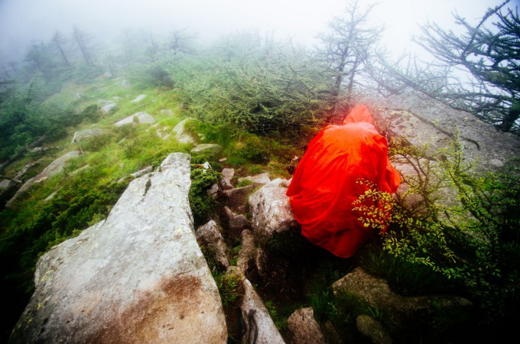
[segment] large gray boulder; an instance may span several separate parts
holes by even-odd
[[[101,107],[101,112],[104,114],[106,114],[113,110],[113,109],[117,107],[117,104],[114,102],[110,102],[108,103],[107,103]]]
[[[212,220],[204,225],[199,227],[196,231],[196,235],[198,242],[209,250],[208,254],[212,255],[217,262],[223,269],[227,269],[229,266],[229,262],[226,255],[226,245],[222,236],[219,226]]]
[[[57,246],[40,258],[35,275],[36,290],[11,336],[11,343],[223,343],[227,341],[226,322],[217,288],[195,238],[188,196],[190,185],[190,156],[180,152],[168,156],[163,162],[158,172],[148,174],[132,182],[112,210],[107,219],[82,232],[78,237],[68,240]]]
[[[130,102],[134,103],[137,103],[145,99],[146,97],[146,95],[145,94],[141,94],[139,95],[134,99]]]
[[[287,191],[288,181],[281,179],[275,179],[258,190],[249,197],[249,203],[252,220],[251,222],[255,238],[258,243],[263,244],[270,240],[273,235],[297,228],[297,224],[286,194]]]
[[[59,158],[55,160],[44,169],[41,173],[34,177],[26,181],[13,197],[7,202],[6,206],[9,207],[18,199],[23,192],[27,191],[30,187],[36,183],[40,183],[46,180],[52,176],[62,172],[67,161],[71,159],[79,157],[81,153],[78,151],[70,151]]]
[[[138,124],[153,123],[156,121],[154,117],[147,113],[143,112],[138,112],[121,120],[115,123],[115,126],[119,127],[128,124]]]

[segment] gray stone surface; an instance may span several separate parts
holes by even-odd
[[[392,340],[387,332],[379,322],[373,319],[367,315],[359,315],[356,319],[356,326],[359,332],[365,336],[371,339],[372,343],[377,344],[391,344]]]
[[[277,329],[268,311],[259,295],[255,291],[249,280],[243,277],[244,295],[240,308],[241,308],[242,317],[246,326],[246,332],[242,339],[242,343],[271,344],[284,344],[285,342]],[[239,269],[236,273],[241,273]]]
[[[226,254],[226,246],[220,230],[216,222],[212,220],[204,225],[199,227],[196,231],[196,236],[198,241],[204,246],[209,249],[209,254],[212,254],[214,259],[225,269],[229,268],[229,263]]]
[[[145,94],[141,94],[139,95],[134,99],[130,102],[134,103],[137,103],[145,99],[146,97],[146,95]]]
[[[189,143],[195,144],[199,142],[199,138],[198,135],[187,128],[187,124],[196,120],[188,118],[187,118],[177,124],[173,129],[173,133],[175,134],[175,139],[180,143],[190,144]]]
[[[247,180],[253,183],[258,184],[266,184],[270,182],[270,180],[271,182],[268,172],[263,173],[252,176],[246,176],[248,177],[239,178],[238,181],[241,182],[245,180]]]
[[[115,102],[111,102],[106,104],[101,107],[101,112],[104,114],[106,114],[113,110],[113,109],[117,107],[117,104]]]
[[[325,344],[326,342],[324,337],[318,324],[314,318],[314,313],[312,307],[302,308],[297,310],[288,318],[287,323],[288,328],[292,335],[293,343],[296,344]]]
[[[236,188],[228,190],[223,190],[221,194],[222,200],[221,198],[222,204],[230,208],[234,212],[242,213],[245,212],[245,207],[248,201],[250,193],[252,192],[254,188],[253,185],[248,185],[240,188]]]
[[[87,130],[76,131],[73,136],[71,143],[72,144],[76,142],[80,142],[85,139],[87,138],[91,138],[100,136],[104,135],[108,132],[107,131],[103,129],[85,129]]]
[[[128,88],[131,87],[131,86],[130,82],[125,79],[123,79],[121,83],[122,87]]]
[[[222,146],[221,146],[217,144],[205,143],[207,144],[199,144],[193,148],[191,149],[191,153],[194,154],[205,154],[218,155],[222,150]]]
[[[246,229],[242,231],[241,236],[241,249],[238,255],[237,263],[237,267],[245,274],[249,270],[251,266],[254,262],[256,248],[255,250],[255,244],[253,235],[251,231]]]
[[[159,112],[161,115],[174,116],[174,112],[170,109],[162,109],[164,110],[160,110]]]
[[[286,195],[288,181],[280,179],[276,179],[265,185],[250,196],[249,201],[250,210],[252,217],[252,227],[254,231],[255,240],[261,244],[266,243],[275,233],[279,233],[298,227]]]
[[[156,121],[154,117],[147,113],[143,112],[138,112],[121,120],[114,124],[118,127],[128,124],[134,124],[134,123],[138,124],[153,123]]]
[[[360,266],[342,278],[334,283],[332,287],[335,294],[342,292],[348,292],[356,296],[370,305],[371,307],[384,309],[393,313],[410,315],[421,310],[430,310],[433,306],[443,308],[459,308],[468,307],[472,305],[470,301],[461,297],[445,295],[417,296],[402,296],[391,291],[386,280],[374,277],[365,272]]]
[[[231,168],[224,168],[221,173],[222,177],[221,182],[220,180],[220,185],[223,190],[228,190],[234,188],[234,187],[231,182],[231,181],[234,176],[235,169]]]
[[[11,338],[12,343],[185,343],[227,343],[227,333],[224,315],[217,288],[195,238],[188,198],[190,183],[190,157],[180,152],[168,156],[161,165],[160,172],[146,175],[132,182],[112,210],[107,219],[82,232],[78,237],[65,241],[40,258],[35,275],[36,290],[17,325]]]
[[[250,228],[250,223],[244,215],[240,214],[236,214],[226,206],[222,209],[225,211],[223,215],[226,227],[229,229],[229,235],[235,238],[240,236],[243,229]]]
[[[34,177],[26,181],[13,197],[7,202],[6,206],[10,207],[21,194],[29,189],[33,185],[44,181],[52,176],[62,172],[65,165],[68,160],[79,157],[81,153],[78,151],[70,151],[59,158],[55,160],[44,169],[41,173]]]

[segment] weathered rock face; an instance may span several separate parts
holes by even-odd
[[[247,230],[243,230],[241,234],[241,249],[238,256],[237,262],[237,266],[245,275],[248,271],[254,264],[255,250],[256,252],[255,246],[254,239],[251,231]]]
[[[101,136],[105,134],[106,134],[106,130],[100,129],[87,129],[80,131],[76,131],[73,136],[71,143],[80,142],[85,139],[87,138],[91,138]]]
[[[407,297],[399,295],[391,291],[386,280],[374,277],[365,272],[360,266],[333,284],[333,290],[335,294],[342,292],[348,292],[353,294],[370,305],[372,307],[385,309],[397,314],[403,314],[410,315],[420,310],[428,310],[432,309],[434,305],[441,308],[461,308],[471,306],[471,301],[460,297],[440,295],[424,296]]]
[[[234,172],[235,172],[233,168],[224,168],[221,173],[222,174],[222,178],[220,182],[220,185],[223,190],[227,190],[235,188],[234,187],[231,182],[232,178],[233,180]]]
[[[38,175],[26,181],[24,184],[11,199],[7,202],[6,206],[10,207],[17,198],[24,192],[30,188],[33,184],[42,182],[52,176],[62,172],[66,162],[71,159],[78,157],[81,153],[78,151],[72,151],[65,154],[59,158],[54,161],[49,165]]]
[[[222,204],[230,208],[232,211],[241,213],[245,212],[245,206],[248,201],[250,192],[254,189],[253,185],[248,185],[240,188],[236,188],[228,190],[224,190],[221,195],[222,200]]]
[[[176,153],[168,156],[161,166],[160,171],[146,175],[133,181],[115,206],[106,220],[84,231],[77,237],[55,247],[39,260],[35,277],[36,290],[10,338],[12,343],[96,343],[225,343],[227,339],[225,320],[219,295],[214,281],[196,241],[188,198],[190,183],[190,158],[187,154]]]
[[[312,308],[308,307],[309,308],[303,308],[296,311],[289,317],[287,322],[288,328],[292,335],[294,343],[300,344],[325,344],[326,342],[318,324],[314,318],[314,313]]]
[[[399,136],[404,137],[411,143],[415,145],[429,144],[432,150],[445,147],[449,141],[453,139],[457,131],[460,133],[460,139],[464,149],[465,157],[471,160],[481,157],[477,167],[480,171],[493,171],[502,166],[510,158],[517,157],[520,150],[520,138],[512,134],[498,131],[490,125],[482,122],[470,114],[465,112],[454,110],[438,101],[416,95],[409,94],[396,96],[387,99],[389,109],[402,109],[400,110],[381,110],[378,117],[379,125],[392,136]]]
[[[232,211],[226,206],[223,209],[222,217],[226,226],[228,229],[228,235],[233,238],[239,238],[243,230],[250,227],[250,223],[244,215],[240,214],[236,214]]]
[[[261,244],[267,242],[275,233],[279,233],[298,227],[286,195],[288,182],[281,179],[275,179],[258,190],[249,197],[249,204],[252,217],[252,227],[254,231],[255,240]]]
[[[138,112],[121,120],[115,123],[116,126],[119,127],[127,124],[131,124],[135,123],[140,124],[149,123],[153,123],[155,122],[155,118],[149,114],[144,112]]]
[[[107,114],[108,113],[113,109],[117,107],[117,104],[114,102],[109,102],[101,107],[101,111],[103,114]]]

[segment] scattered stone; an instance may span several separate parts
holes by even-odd
[[[245,274],[250,270],[252,261],[255,257],[255,247],[254,238],[251,231],[246,229],[242,231],[241,236],[241,249],[238,255],[237,263],[237,267]]]
[[[287,188],[283,185],[287,185],[287,181],[280,179],[275,179],[252,194],[249,200],[250,211],[252,216],[252,226],[257,243],[261,245],[265,244],[275,233],[280,233],[297,227],[293,212],[286,196]]]
[[[359,332],[365,336],[370,338],[374,344],[391,344],[392,340],[391,338],[381,324],[367,315],[359,315],[356,319],[356,326]]]
[[[288,328],[292,335],[293,341],[294,343],[317,344],[325,344],[326,342],[318,324],[314,318],[314,313],[312,307],[302,308],[297,310],[288,318],[287,322]]]
[[[75,96],[76,99],[82,99],[83,97],[83,95],[79,93],[76,93]]]
[[[121,120],[114,124],[118,127],[128,124],[138,124],[153,123],[156,121],[154,117],[147,113],[143,112],[138,112]]]
[[[226,246],[217,224],[212,220],[207,223],[196,230],[196,237],[200,244],[209,249],[209,254],[213,255],[213,257],[219,264],[222,268],[226,269],[230,266],[226,255]]]
[[[235,170],[232,168],[224,168],[221,173],[222,174],[222,178],[220,182],[220,185],[223,190],[227,190],[235,188],[234,187],[231,183],[231,181],[234,175]]]
[[[36,153],[41,153],[54,149],[56,149],[56,147],[35,147],[31,149],[31,152]]]
[[[135,99],[130,102],[134,103],[137,103],[145,99],[146,97],[146,95],[144,94],[140,94],[142,95],[138,95]]]
[[[236,188],[228,190],[224,190],[221,195],[222,197],[222,204],[230,208],[232,211],[237,212],[244,213],[245,211],[246,204],[248,200],[250,192],[254,189],[254,185],[248,185],[240,188]]]
[[[76,142],[80,142],[85,139],[87,138],[91,138],[100,136],[104,135],[108,132],[107,131],[103,129],[88,129],[80,131],[76,131],[73,136],[71,143],[72,144]]]
[[[78,151],[72,151],[65,154],[51,163],[38,175],[26,181],[24,184],[11,199],[7,202],[6,207],[10,207],[13,203],[21,194],[29,189],[33,184],[42,182],[54,175],[62,172],[66,162],[71,159],[79,157],[81,153]]]
[[[250,227],[250,223],[244,215],[240,214],[236,214],[226,206],[222,209],[224,210],[223,217],[226,229],[228,227],[228,236],[232,238],[239,238],[243,230]]]
[[[221,146],[217,144],[199,144],[192,149],[191,148],[191,153],[194,154],[202,154],[200,153],[215,155],[219,154],[222,150]]]
[[[216,199],[218,198],[219,188],[219,187],[217,183],[216,183],[212,185],[210,189],[207,190],[207,194],[213,198]]]
[[[101,112],[104,114],[106,114],[113,110],[118,105],[114,102],[107,104],[102,106],[101,108]]]
[[[227,161],[227,158],[222,158],[218,160],[220,161],[218,162],[223,162]]]
[[[197,135],[187,128],[187,124],[196,120],[188,118],[187,118],[178,123],[173,129],[174,134],[175,132],[175,137],[176,139],[179,143],[190,144],[190,143],[195,144],[197,143],[199,139]]]
[[[249,176],[237,179],[240,182],[247,180],[255,184],[257,184],[261,185],[269,183],[271,181],[269,177],[269,173],[267,172],[259,174],[258,174],[254,176]]]
[[[106,71],[103,75],[105,78],[109,78],[109,79],[113,77],[112,73],[110,71]]]
[[[107,219],[82,232],[78,237],[66,241],[55,247],[39,259],[35,276],[36,290],[11,336],[11,343],[89,343],[104,342],[163,343],[227,343],[227,330],[221,302],[217,288],[195,238],[188,197],[190,185],[190,157],[186,154],[176,153],[168,156],[161,166],[160,172],[144,176],[133,181],[115,205]]]
[[[153,171],[153,166],[148,166],[138,171],[131,174],[132,177],[137,178],[142,176]]]
[[[285,344],[270,315],[262,300],[248,280],[244,278],[243,283],[245,292],[241,307],[242,317],[244,320],[246,327],[246,332],[243,338],[243,343],[281,344]]]
[[[121,83],[122,87],[128,88],[132,86],[131,85],[126,79],[123,79]]]
[[[34,161],[25,165],[22,169],[22,170],[17,173],[13,179],[18,181],[21,180],[24,175],[33,167],[37,165],[41,162],[41,158],[40,160]],[[57,149],[60,147],[54,147]]]
[[[163,109],[162,111],[161,109],[159,113],[162,115],[173,116],[174,116],[174,112],[170,109]]]
[[[461,297],[445,295],[417,296],[401,296],[391,291],[386,280],[381,278],[374,277],[365,272],[361,267],[358,267],[332,285],[335,294],[342,292],[349,292],[367,303],[372,307],[387,310],[397,315],[403,314],[410,315],[422,310],[430,311],[433,307],[448,308],[461,308],[468,307],[472,305],[470,301]]]

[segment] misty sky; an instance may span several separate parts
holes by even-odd
[[[128,28],[142,28],[165,33],[177,29],[187,28],[192,32],[199,33],[199,39],[203,42],[211,41],[223,34],[241,30],[256,29],[261,31],[272,32],[279,38],[290,36],[298,40],[312,44],[317,33],[326,31],[328,21],[342,13],[345,6],[345,0],[265,0],[259,1],[243,0],[43,0],[0,0],[0,63],[21,57],[29,44],[43,40],[48,41],[56,30],[68,35],[74,23],[95,37],[107,37],[115,35]],[[438,23],[443,27],[454,28],[452,12],[456,11],[472,23],[476,24],[488,8],[500,4],[503,0],[378,0],[379,4],[373,11],[370,25],[385,24],[386,28],[382,43],[396,55],[412,47],[409,36],[419,32],[418,25],[428,20]],[[515,8],[520,0],[512,0],[508,7]],[[375,1],[359,0],[362,6]]]

